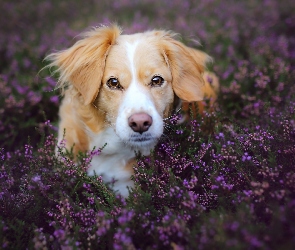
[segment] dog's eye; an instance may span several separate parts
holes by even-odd
[[[154,76],[151,80],[150,86],[151,85],[153,87],[159,87],[164,83],[164,79],[160,76]]]
[[[120,89],[120,90],[124,88],[120,85],[120,84],[119,80],[117,78],[111,77],[107,82],[107,86],[112,89]]]

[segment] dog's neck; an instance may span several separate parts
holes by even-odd
[[[95,175],[102,176],[104,182],[108,183],[109,182],[115,181],[113,188],[115,191],[118,190],[120,194],[127,198],[128,192],[127,186],[131,187],[135,186],[133,182],[130,178],[133,173],[133,167],[136,149],[132,148],[124,143],[116,134],[113,128],[109,127],[100,133],[95,135],[96,134],[89,135],[91,139],[90,145],[89,149],[97,148],[103,148],[100,154],[92,158],[91,165],[88,171],[88,175]],[[143,150],[147,152],[140,152],[145,155],[147,155],[151,152],[148,150]]]

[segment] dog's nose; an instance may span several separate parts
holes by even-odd
[[[128,119],[128,123],[131,128],[134,132],[137,132],[141,134],[149,129],[152,124],[152,117],[149,115],[145,113],[138,113],[131,115]]]

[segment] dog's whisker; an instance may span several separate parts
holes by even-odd
[[[174,131],[176,129],[174,127],[168,124],[165,124],[164,126],[164,130],[166,130],[170,132],[170,131]]]
[[[173,125],[170,123],[164,123],[163,125],[164,127],[173,128]]]
[[[174,113],[169,116],[165,118],[163,118],[163,121],[166,121],[172,119],[176,114],[177,116],[178,112],[179,114],[182,109],[180,108],[178,109],[174,112]]]

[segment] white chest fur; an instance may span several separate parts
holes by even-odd
[[[129,168],[126,168],[127,163],[133,158],[135,157],[135,153],[133,149],[132,149],[122,142],[122,141],[116,134],[112,128],[108,128],[97,135],[92,135],[91,138],[92,140],[89,149],[98,148],[102,148],[106,144],[107,144],[99,155],[93,157],[90,168],[88,170],[88,175],[94,175],[94,173],[102,176],[104,182],[111,182],[112,180],[116,180],[113,187],[114,190],[119,192],[122,196],[127,197],[128,195],[128,191],[127,186],[132,187],[134,186],[133,182],[130,178],[133,173],[133,170]]]

